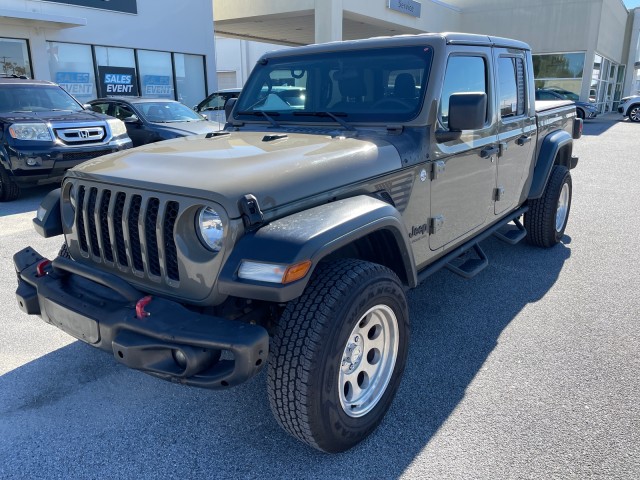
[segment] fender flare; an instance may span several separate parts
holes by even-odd
[[[557,156],[561,149],[568,145],[572,148],[573,140],[572,135],[564,130],[557,130],[548,134],[544,139],[541,146],[534,171],[532,183],[529,192],[528,199],[537,199],[541,197],[543,193],[550,175],[552,168],[556,162]],[[567,160],[570,163],[566,166],[570,169],[571,155],[571,151]]]
[[[298,297],[302,294],[318,262],[331,253],[356,240],[376,231],[385,230],[392,234],[402,258],[402,264],[410,287],[417,285],[417,274],[407,232],[400,214],[395,207],[379,199],[364,195],[360,195],[311,208],[274,221],[253,232],[247,233],[238,240],[222,269],[218,281],[219,293],[239,297],[283,303]],[[286,285],[240,279],[237,274],[242,260],[288,265],[307,260],[312,260],[312,267],[304,278]]]

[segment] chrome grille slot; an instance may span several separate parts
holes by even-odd
[[[92,127],[68,128],[55,128],[56,136],[66,143],[72,143],[76,144],[101,142],[105,137],[105,131],[103,127],[99,126]]]
[[[112,189],[93,184],[87,185],[80,181],[76,183],[77,193],[77,207],[75,215],[75,233],[82,256],[87,261],[103,264],[124,274],[146,277],[155,283],[162,282],[175,289],[180,281],[178,254],[175,238],[175,225],[180,212],[180,203],[175,201],[162,201],[156,196],[142,192],[138,193],[127,189]]]

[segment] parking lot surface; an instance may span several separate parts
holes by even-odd
[[[29,191],[19,201],[0,205],[0,478],[453,478],[575,478],[640,479],[640,275],[640,245],[638,223],[640,204],[640,126],[610,114],[585,123],[585,134],[573,150],[581,159],[573,174],[573,202],[564,242],[548,251],[522,244],[511,247],[494,238],[481,243],[492,263],[479,276],[467,281],[443,269],[409,294],[412,327],[409,359],[402,385],[387,417],[377,431],[363,443],[342,455],[321,454],[285,435],[269,412],[264,373],[245,384],[226,391],[205,391],[171,384],[123,367],[112,358],[19,311],[14,298],[15,278],[11,255],[28,244],[52,258],[60,247],[61,239],[42,240],[31,227],[31,217],[48,188]]]

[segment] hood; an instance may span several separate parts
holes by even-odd
[[[204,134],[211,132],[217,131],[221,129],[218,123],[204,120],[200,121],[186,122],[158,123],[154,123],[154,130],[159,132],[162,131],[181,136]]]
[[[254,194],[263,212],[301,199],[359,182],[401,168],[401,160],[395,147],[385,142],[308,134],[288,134],[279,139],[277,132],[235,132],[210,138],[195,136],[160,142],[105,156],[86,162],[69,171],[68,175],[139,188],[206,198],[222,205],[230,217],[239,218],[238,200],[246,194]]]
[[[54,122],[90,122],[103,121],[111,117],[95,112],[88,110],[83,110],[78,112],[64,111],[48,111],[26,112],[5,112],[0,116],[8,122],[27,122],[31,121]]]

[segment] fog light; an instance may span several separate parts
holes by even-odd
[[[187,364],[187,359],[184,353],[180,350],[173,350],[173,357],[178,366],[182,368],[186,368]]]
[[[27,165],[30,166],[36,166],[41,165],[41,163],[39,159],[37,158],[28,158],[26,161]]]

